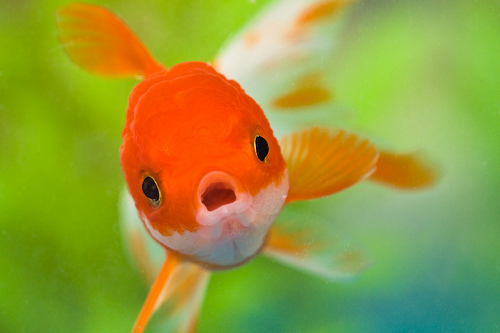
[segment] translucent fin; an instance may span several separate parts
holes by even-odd
[[[210,273],[199,266],[188,262],[180,261],[172,270],[168,282],[159,295],[154,303],[153,312],[157,312],[154,322],[155,326],[162,326],[162,331],[175,332],[195,332],[199,311],[209,279]],[[133,200],[127,191],[124,191],[121,202],[120,221],[124,243],[131,258],[140,270],[148,284],[152,284],[156,276],[158,276],[165,260],[165,250],[150,237],[139,218]]]
[[[295,268],[298,268],[306,272],[316,274],[332,280],[346,280],[352,278],[362,270],[368,266],[368,261],[361,250],[353,248],[348,244],[342,243],[338,239],[331,237],[327,238],[327,233],[313,233],[310,226],[305,226],[300,229],[290,230],[286,230],[281,226],[276,226],[271,229],[266,247],[264,249],[264,254],[280,261]]]
[[[73,62],[89,72],[100,75],[115,77],[144,77],[164,70],[163,66],[154,59],[143,44],[122,20],[106,9],[100,6],[80,3],[72,3],[56,11],[56,21],[59,32],[59,37],[64,49]]]
[[[370,177],[369,179],[380,183],[402,189],[417,189],[430,186],[436,183],[439,177],[437,169],[426,163],[424,158],[418,154],[396,154],[385,152],[380,152],[376,170]]]
[[[259,104],[266,111],[292,110],[312,106],[327,101],[333,95],[328,87],[311,81],[304,83],[304,78],[319,73],[323,75],[329,66],[335,49],[336,36],[339,21],[336,16],[353,0],[277,0],[263,12],[229,43],[221,51],[214,61],[215,68],[229,78],[238,82]],[[287,96],[291,96],[284,104],[279,102]]]
[[[348,133],[342,130],[334,132],[328,129],[315,127],[315,128],[293,133],[280,139],[280,146],[288,167],[289,177],[289,191],[287,199],[287,203],[300,200],[312,199],[332,194],[351,186],[372,174],[375,169],[378,154],[373,145],[367,140],[361,140],[357,135]]]
[[[161,331],[170,332],[196,332],[200,308],[202,304],[210,276],[210,272],[202,268],[198,265],[188,262],[183,262],[173,273],[172,282],[168,284],[162,296],[161,302],[164,304],[158,309],[158,315],[160,318]]]
[[[318,73],[311,73],[304,76],[291,90],[286,92],[282,95],[278,96],[271,102],[273,107],[277,110],[286,110],[290,109],[295,110],[299,108],[317,104],[330,100],[333,95],[330,89],[321,82],[321,75]]]
[[[168,254],[164,264],[159,274],[152,287],[136,321],[132,330],[133,333],[139,333],[143,332],[150,318],[158,306],[161,302],[162,298],[162,292],[169,281],[169,278],[171,278],[172,272],[177,265],[178,261],[177,256]]]
[[[124,246],[126,251],[129,255],[131,262],[136,266],[138,270],[143,276],[144,280],[151,284],[153,283],[161,268],[165,260],[165,249],[157,243],[148,233],[139,217],[133,199],[125,188],[122,193],[120,204],[120,227]]]

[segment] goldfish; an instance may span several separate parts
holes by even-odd
[[[306,108],[329,100],[332,94],[324,85],[318,72],[306,66],[294,73],[299,79],[283,85],[292,75],[286,69],[298,62],[306,63],[324,50],[318,27],[327,24],[350,0],[293,0],[279,1],[223,50],[212,63],[189,61],[167,68],[156,60],[141,41],[123,21],[104,7],[80,3],[71,3],[59,9],[56,14],[59,37],[65,51],[73,62],[93,74],[111,77],[132,77],[142,79],[133,89],[129,98],[120,151],[120,160],[128,192],[124,201],[130,215],[140,219],[143,231],[138,231],[131,216],[126,237],[136,257],[147,270],[154,266],[144,238],[148,236],[164,250],[165,259],[131,332],[142,332],[153,314],[163,303],[170,302],[172,316],[181,316],[173,328],[180,331],[195,331],[202,300],[211,272],[240,266],[262,253],[333,279],[351,275],[363,265],[357,253],[325,256],[325,247],[311,245],[304,230],[288,231],[273,224],[285,206],[296,202],[328,196],[346,189],[365,179],[401,189],[415,189],[432,185],[436,177],[432,169],[414,154],[397,154],[380,150],[370,141],[346,130],[336,130],[319,126],[297,130],[278,139],[266,115],[280,117],[290,111]],[[282,89],[278,95],[260,87],[265,84]],[[259,105],[250,92],[261,90]]]

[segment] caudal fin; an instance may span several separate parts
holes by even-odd
[[[56,11],[56,20],[60,41],[71,60],[84,69],[94,74],[112,77],[144,77],[166,69],[150,55],[147,49],[138,38],[127,26],[123,21],[105,8],[94,5],[78,3],[72,3]]]

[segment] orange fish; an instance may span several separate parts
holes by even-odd
[[[203,62],[184,62],[168,69],[156,61],[132,31],[116,16],[102,7],[85,4],[69,4],[56,12],[61,41],[69,57],[82,68],[95,74],[114,77],[139,77],[144,79],[132,90],[127,111],[120,156],[127,186],[141,220],[149,235],[165,250],[166,258],[135,324],[132,332],[142,332],[154,311],[165,301],[171,302],[173,316],[182,313],[182,320],[173,326],[178,330],[193,331],[196,327],[198,313],[211,270],[231,268],[243,264],[261,252],[332,278],[351,275],[363,265],[357,252],[344,253],[324,261],[325,244],[308,244],[306,232],[299,230],[290,232],[272,225],[286,204],[326,196],[347,188],[366,178],[400,188],[417,188],[433,184],[435,174],[414,155],[398,155],[380,151],[370,142],[346,131],[317,127],[298,131],[277,140],[263,110],[245,91],[254,89],[247,78],[244,90],[233,78],[259,76],[262,83],[266,71],[280,71],[282,66],[304,61],[314,53],[314,29],[328,22],[347,1],[335,0],[279,2],[238,38],[211,65]],[[275,110],[300,109],[331,99],[332,93],[321,83],[321,75],[309,68],[280,94],[260,98],[265,105]],[[152,260],[141,235],[129,226],[128,239],[137,257],[144,263]],[[282,13],[282,22],[274,23],[277,13]],[[271,76],[268,84],[273,84],[275,78]],[[276,29],[267,29],[277,23]]]

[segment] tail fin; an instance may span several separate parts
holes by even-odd
[[[89,72],[99,75],[113,77],[144,77],[166,69],[150,55],[147,49],[138,38],[126,25],[123,21],[105,8],[94,5],[78,3],[73,3],[56,10],[56,21],[59,32],[59,38],[66,52],[73,62]]]
[[[430,186],[436,183],[439,177],[438,172],[436,169],[425,163],[425,160],[420,155],[415,153],[411,154],[399,155],[381,151],[376,166],[376,171],[368,179],[401,189],[411,190]]]

